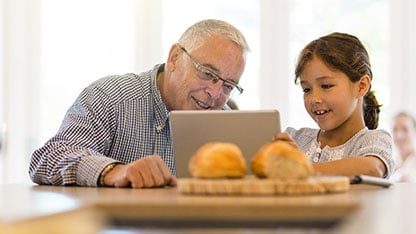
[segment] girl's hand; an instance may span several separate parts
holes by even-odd
[[[295,148],[298,148],[297,145],[290,136],[289,134],[285,133],[277,133],[273,136],[272,141],[284,141],[286,142]]]

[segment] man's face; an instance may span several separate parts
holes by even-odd
[[[165,85],[166,89],[162,94],[163,97],[169,110],[197,110],[220,109],[223,107],[229,98],[230,84],[238,84],[245,66],[245,58],[242,49],[233,42],[219,35],[206,39],[199,47],[187,49],[185,45],[181,46],[177,44],[172,47],[166,68]],[[216,77],[229,81],[225,83]],[[213,79],[208,79],[211,75]]]

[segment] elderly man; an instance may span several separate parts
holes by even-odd
[[[92,186],[130,187],[137,188],[159,187],[167,185],[176,186],[174,159],[168,116],[170,110],[191,110],[228,109],[226,103],[232,95],[242,93],[239,81],[245,67],[246,57],[249,48],[243,35],[238,29],[224,21],[209,19],[194,24],[184,32],[178,42],[172,45],[166,63],[156,65],[151,70],[138,74],[129,74],[105,77],[93,83],[82,92],[68,111],[57,134],[32,154],[29,171],[32,181],[38,184]]]

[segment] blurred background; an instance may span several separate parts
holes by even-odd
[[[245,92],[235,100],[241,109],[278,109],[281,113],[282,127],[316,126],[305,111],[300,87],[294,84],[294,63],[299,52],[309,41],[334,31],[344,32],[356,35],[362,40],[370,54],[374,77],[372,88],[383,105],[379,127],[390,131],[391,117],[399,110],[414,111],[416,99],[416,49],[416,1],[406,0],[173,0],[0,0],[0,183],[28,183],[28,162],[32,152],[56,133],[67,110],[84,87],[99,78],[112,74],[137,73],[150,69],[157,63],[165,62],[170,46],[175,43],[186,28],[197,21],[208,18],[217,18],[230,22],[243,32],[251,47],[245,72],[241,80]]]

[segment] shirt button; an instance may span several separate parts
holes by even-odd
[[[158,131],[162,130],[163,127],[161,126],[157,126],[156,129]]]
[[[319,161],[319,158],[315,156],[313,159],[313,162],[316,163]]]

